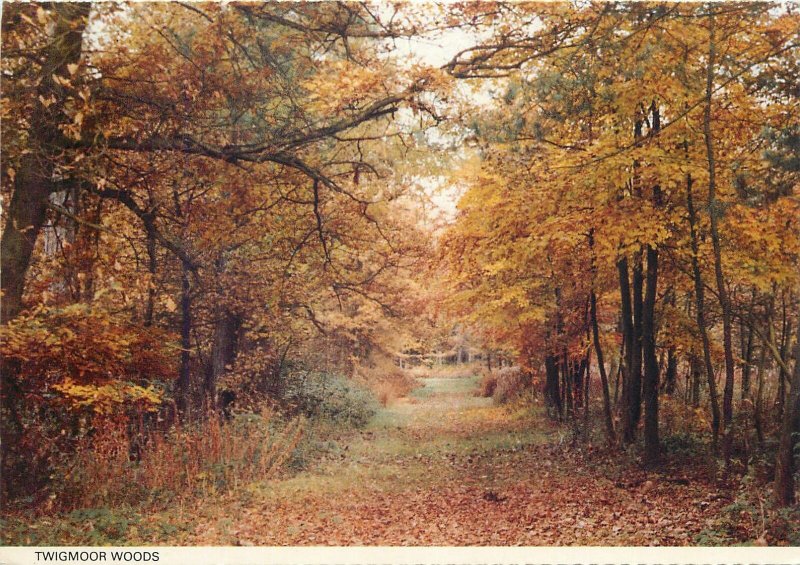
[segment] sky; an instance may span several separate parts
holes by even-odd
[[[441,67],[451,60],[456,54],[479,43],[480,37],[461,29],[449,29],[432,36],[396,40],[394,55],[406,59],[410,63],[416,61],[435,67]],[[457,203],[466,188],[463,184],[455,184],[445,175],[434,175],[419,180],[428,195],[434,208],[429,211],[431,217],[448,222],[453,220],[457,212]],[[494,98],[489,84],[483,80],[481,85],[472,80],[470,84],[464,81],[457,86],[460,95],[468,98],[475,104],[488,106]],[[466,146],[452,150],[453,167],[458,167],[459,163],[471,155],[471,151]],[[435,142],[453,142],[446,135],[435,130],[428,133],[429,138]]]

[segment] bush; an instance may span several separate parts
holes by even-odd
[[[153,328],[139,328],[121,315],[114,315],[90,305],[74,304],[63,307],[40,306],[22,314],[0,329],[0,354],[3,360],[2,413],[3,440],[3,492],[7,500],[18,498],[23,502],[37,502],[47,496],[53,469],[74,455],[76,448],[111,422],[126,423],[158,410],[164,390],[175,374],[174,353],[169,347],[171,335]]]
[[[493,397],[497,386],[497,371],[484,371],[482,376],[478,392],[478,396],[485,398]]]
[[[523,373],[520,367],[515,366],[513,367],[505,367],[496,371],[496,385],[492,395],[496,404],[503,404],[508,402],[519,396],[528,387],[529,381]]]
[[[373,355],[367,362],[357,367],[355,373],[357,381],[372,390],[380,403],[384,407],[393,401],[408,395],[411,391],[420,386],[420,382],[412,374],[410,370],[403,370],[396,365],[390,357],[383,355]]]
[[[362,427],[374,416],[378,408],[378,400],[368,388],[357,384],[340,375],[314,371],[291,370],[286,375],[280,401],[291,412],[303,414],[309,418],[325,420],[335,424],[342,424],[355,427]]]

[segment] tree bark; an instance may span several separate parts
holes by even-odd
[[[710,351],[710,344],[705,319],[704,287],[699,264],[699,247],[696,226],[696,213],[693,202],[692,187],[693,183],[691,175],[687,173],[687,206],[690,229],[690,235],[692,254],[691,260],[694,285],[696,323],[701,336],[704,364],[707,378],[712,415],[712,444],[715,452],[718,446],[720,422],[720,411],[716,383]]]
[[[562,409],[559,386],[559,380],[558,357],[553,355],[547,355],[545,358],[546,378],[545,389],[545,401],[549,412],[555,412],[554,416],[560,419],[562,414]]]
[[[712,13],[710,21],[709,51],[706,78],[706,88],[703,127],[709,176],[708,185],[708,208],[710,217],[711,233],[714,261],[715,282],[723,320],[723,343],[725,363],[725,380],[723,396],[723,452],[726,468],[730,467],[733,442],[732,434],[734,378],[735,367],[732,346],[732,326],[730,305],[722,267],[721,250],[718,221],[720,213],[720,205],[716,196],[716,164],[714,152],[714,142],[711,123],[711,116],[714,74],[714,66],[716,62],[715,21]]]
[[[700,390],[701,376],[702,372],[700,359],[693,353],[690,358],[691,384],[691,405],[696,408],[700,406]]]
[[[144,316],[144,326],[147,327],[151,326],[153,322],[155,298],[155,278],[157,270],[157,258],[156,239],[155,234],[148,230],[147,235],[148,272],[150,273],[150,280],[147,292],[147,297]]]
[[[593,230],[590,230],[588,235],[591,254],[591,280],[592,284],[590,294],[590,322],[593,342],[596,354],[598,369],[601,381],[601,388],[603,396],[603,409],[607,440],[610,446],[615,444],[616,440],[616,434],[614,428],[611,406],[611,399],[609,387],[609,382],[604,363],[604,356],[600,339],[599,325],[597,318],[597,298],[595,290],[596,267],[594,257],[594,243]],[[586,409],[588,413],[588,389],[587,389],[586,404]],[[587,388],[588,384],[588,370],[587,368]]]
[[[632,275],[632,296],[633,328],[634,336],[633,340],[632,365],[628,411],[628,425],[631,436],[635,438],[641,416],[642,394],[643,345],[642,340],[643,291],[644,286],[643,260],[641,251],[637,251],[634,256]]]
[[[597,363],[601,381],[601,386],[603,397],[603,408],[606,433],[607,438],[610,445],[614,444],[616,439],[611,408],[611,401],[609,388],[608,377],[605,369],[603,352],[600,340],[598,323],[597,318],[597,301],[595,292],[592,289],[590,297],[590,312],[593,340],[597,359]]]
[[[655,323],[655,310],[658,275],[658,250],[652,245],[647,245],[647,282],[646,293],[643,306],[642,333],[642,347],[644,362],[643,394],[645,407],[644,430],[644,438],[645,446],[644,457],[646,463],[655,463],[660,457],[660,447],[658,425],[658,404],[659,370],[656,352]]]
[[[217,384],[219,379],[225,372],[230,364],[235,360],[238,350],[239,335],[242,321],[240,317],[221,305],[217,310],[217,314],[215,322],[210,363],[204,384],[204,390],[207,404],[209,409],[215,409],[217,400]]]
[[[779,352],[780,358],[785,362],[779,364],[778,385],[775,404],[777,421],[782,421],[786,402],[786,383],[789,376],[784,366],[788,363],[787,355],[789,350],[789,343],[792,330],[791,320],[787,319],[786,310],[785,297],[782,298],[782,331],[780,341]]]
[[[755,298],[755,290],[754,290],[749,310],[746,315],[746,317],[742,317],[740,327],[740,336],[742,367],[742,374],[741,397],[743,401],[749,397],[751,385],[750,379],[752,360],[753,338],[754,333],[753,328],[753,309]]]
[[[632,316],[632,307],[627,258],[622,258],[617,262],[621,300],[621,312],[625,357],[622,387],[622,417],[623,427],[622,442],[631,443],[635,438],[635,428],[630,425],[632,419],[629,414],[630,397],[632,388],[631,382],[635,380],[633,376],[634,370],[635,337]]]
[[[795,363],[791,378],[790,389],[784,411],[776,460],[776,466],[774,488],[774,495],[776,502],[779,506],[787,506],[795,502],[794,466],[794,450],[800,428],[800,317],[798,323],[798,338],[794,348]]]
[[[183,417],[188,417],[192,405],[191,398],[191,334],[192,324],[191,297],[191,287],[189,277],[190,272],[187,266],[182,264],[181,273],[181,350],[179,376],[177,386],[176,406]]]
[[[632,334],[628,342],[628,372],[626,381],[625,410],[623,421],[623,441],[628,444],[635,440],[641,413],[642,373],[642,327],[643,287],[644,283],[642,257],[641,248],[634,253],[633,259],[631,296],[632,304],[632,323],[630,327]],[[636,160],[633,165],[634,171],[631,181],[631,188],[634,196],[641,197],[641,189],[639,185],[638,170],[639,164]],[[639,141],[642,137],[642,119],[638,118],[635,122],[634,131],[634,141]]]
[[[0,241],[0,270],[2,277],[0,284],[3,294],[0,310],[0,323],[6,323],[18,315],[22,308],[26,276],[37,240],[45,220],[51,194],[60,188],[60,183],[54,179],[56,163],[63,150],[58,144],[63,135],[58,127],[68,119],[64,112],[64,88],[55,81],[54,76],[68,76],[68,65],[77,64],[81,55],[83,34],[92,3],[55,3],[51,8],[57,16],[51,42],[44,55],[45,62],[41,70],[41,80],[32,99],[37,108],[31,113],[26,153],[21,157],[14,181],[14,191],[7,209],[7,220]],[[52,98],[58,101],[46,106],[40,101]]]
[[[658,272],[658,249],[654,243],[650,243],[646,247],[647,270],[646,275],[646,289],[642,307],[641,324],[642,353],[644,365],[643,390],[645,414],[644,423],[645,462],[651,464],[657,462],[660,456],[660,443],[659,439],[658,418],[659,367],[656,350],[656,331],[655,310],[657,298]],[[654,101],[651,105],[652,126],[651,133],[658,136],[660,130],[660,112]],[[659,208],[661,204],[661,187],[656,183],[653,187],[653,203],[655,208]]]
[[[765,439],[762,413],[764,381],[764,374],[766,361],[767,345],[762,342],[762,344],[757,371],[756,396],[754,402],[753,424],[755,429],[757,439],[759,446],[763,446]]]

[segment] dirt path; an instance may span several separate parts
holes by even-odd
[[[679,545],[703,542],[696,535],[711,525],[724,501],[708,495],[709,486],[694,481],[684,486],[657,480],[623,481],[559,445],[559,430],[527,410],[512,410],[492,405],[492,400],[474,397],[476,378],[425,378],[423,387],[379,413],[367,429],[339,441],[339,449],[330,449],[325,459],[297,476],[253,486],[247,490],[248,496],[222,500],[210,508],[186,509],[196,526],[168,542],[181,544],[308,545]]]

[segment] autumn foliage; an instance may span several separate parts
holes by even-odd
[[[283,472],[326,460],[315,434],[352,433],[445,387],[426,410],[466,401],[490,438],[496,422],[570,436],[569,446],[645,473],[710,469],[702,484],[738,489],[743,506],[762,504],[777,521],[796,500],[796,450],[800,419],[800,127],[798,15],[792,5],[765,3],[487,3],[285,2],[271,3],[94,3],[8,3],[2,20],[2,326],[2,497],[14,507],[49,512],[207,496],[257,486]],[[590,460],[559,449],[539,452],[592,468]],[[427,49],[450,38],[459,48]],[[485,502],[502,503],[493,490]]]

